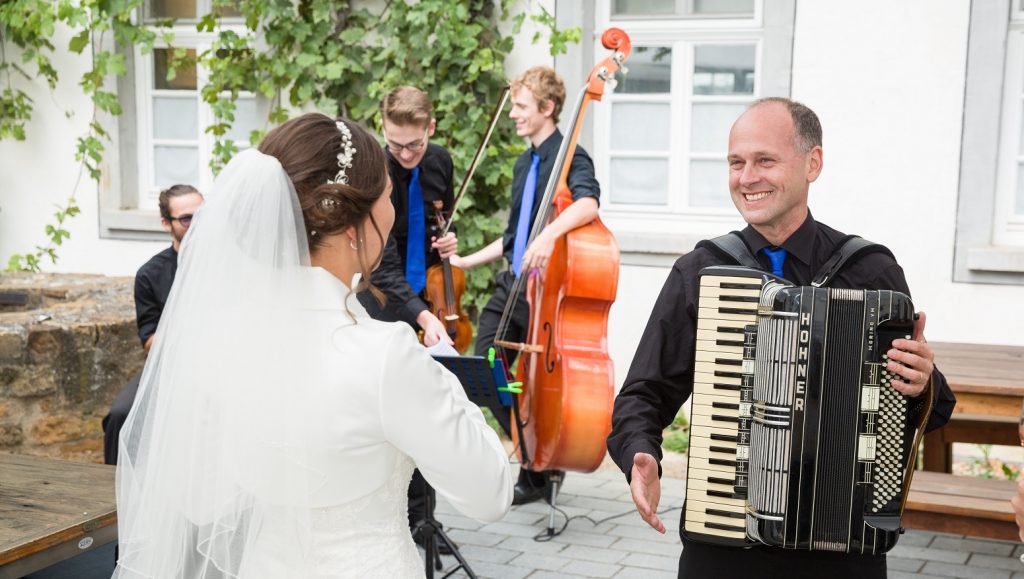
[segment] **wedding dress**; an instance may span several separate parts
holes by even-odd
[[[114,577],[238,578],[422,577],[424,565],[407,528],[406,492],[414,466],[440,495],[466,516],[489,522],[503,518],[511,502],[512,483],[503,446],[452,375],[431,358],[407,325],[370,320],[347,287],[324,269],[309,266],[301,213],[289,180],[275,159],[249,149],[228,163],[194,220],[180,252],[179,271],[140,383],[139,395],[122,432],[117,480],[120,556]]]

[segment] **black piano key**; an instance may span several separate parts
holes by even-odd
[[[735,341],[718,339],[715,343],[717,346],[744,347],[744,343],[741,341]]]
[[[719,326],[716,330],[720,333],[735,333],[740,334],[744,333],[744,329],[735,327],[727,326]]]
[[[723,289],[731,289],[754,290],[761,290],[761,283],[746,283],[728,282],[724,282],[718,285]]]
[[[718,509],[705,509],[705,513],[710,516],[715,516],[731,518],[744,519],[745,521],[746,515],[742,512],[734,512],[726,511]]]
[[[730,447],[710,446],[709,449],[712,452],[725,453],[723,454],[735,455],[735,449]]]
[[[731,486],[737,483],[733,479],[729,479],[714,477],[708,477],[707,481],[708,483],[717,484],[728,486]]]
[[[722,294],[717,298],[721,301],[738,302],[749,302],[758,303],[760,300],[760,296],[749,296],[730,294]]]
[[[713,376],[720,377],[724,377],[741,379],[743,376],[743,372],[732,372],[717,370],[716,369]]]
[[[722,466],[726,466],[737,467],[737,461],[733,460],[729,460],[713,458],[708,458],[709,464],[712,464]]]
[[[737,423],[741,420],[737,417],[732,416],[716,415],[712,414],[711,419],[712,421],[729,422],[733,423]]]
[[[723,307],[718,307],[718,312],[722,314],[728,314],[751,315],[756,315],[757,311],[756,309],[741,308]]]
[[[714,363],[717,365],[738,366],[742,366],[744,360],[740,359],[716,358]]]
[[[725,441],[732,442],[736,442],[738,437],[736,436],[717,433],[711,433],[709,438],[712,440]]]
[[[705,493],[709,496],[712,496],[720,498],[741,499],[745,499],[748,497],[735,493],[713,490],[708,489]]]
[[[719,383],[713,383],[713,388],[716,389],[723,390],[736,391],[740,390],[740,386],[731,384]]]
[[[726,409],[739,410],[739,403],[729,403],[716,401],[712,403],[712,407],[717,408],[722,408]]]

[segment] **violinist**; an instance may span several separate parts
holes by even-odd
[[[417,330],[422,330],[424,345],[431,346],[443,341],[452,342],[443,323],[433,314],[423,298],[427,269],[457,251],[457,239],[453,231],[438,239],[435,235],[435,201],[439,200],[446,215],[453,207],[453,163],[449,152],[441,146],[428,141],[436,129],[432,103],[426,92],[411,86],[401,86],[391,91],[381,102],[382,123],[389,174],[393,185],[391,198],[395,213],[395,222],[383,252],[380,265],[372,275],[372,283],[386,294],[387,300],[383,308],[367,290],[358,295],[359,300],[372,318],[385,321],[404,321]],[[424,479],[417,469],[409,486],[408,497],[410,529],[414,529],[425,517]],[[442,554],[449,554],[451,550],[441,541],[440,548]],[[421,542],[422,536],[414,533],[414,539]]]
[[[527,242],[532,225],[541,208],[540,204],[563,137],[557,126],[566,93],[563,81],[555,71],[548,67],[538,66],[528,70],[511,83],[511,110],[508,116],[515,122],[517,134],[527,140],[530,146],[515,162],[509,216],[504,235],[471,255],[451,257],[452,265],[467,269],[505,257],[511,269],[498,273],[495,292],[479,315],[478,335],[475,350],[477,355],[487,355],[488,349],[493,346],[497,329],[516,277],[542,271],[552,253],[556,240],[570,231],[594,220],[598,214],[600,188],[594,174],[593,161],[582,148],[577,147],[567,179],[574,202],[543,230],[527,248]],[[520,472],[514,493],[513,504],[523,504],[537,500],[546,495],[548,477],[543,472],[534,472],[524,468]],[[516,342],[523,341],[527,336],[530,312],[525,293],[526,283],[522,285],[505,339]],[[496,417],[506,432],[511,435],[510,417],[506,414]]]

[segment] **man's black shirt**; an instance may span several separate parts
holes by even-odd
[[[405,277],[409,225],[408,220],[408,192],[412,171],[404,168],[390,152],[386,151],[389,172],[393,187],[391,197],[395,212],[395,221],[383,253],[381,264],[371,277],[372,282],[387,295],[388,310],[414,327],[418,327],[415,321],[420,312],[429,309],[424,301],[412,291]],[[419,177],[424,207],[426,264],[427,268],[440,262],[440,255],[431,248],[431,236],[437,236],[434,201],[442,200],[444,217],[449,218],[454,203],[453,176],[453,162],[447,149],[430,142],[418,166],[420,170]],[[374,304],[368,303],[372,298],[362,294],[360,300],[368,309],[375,311]]]
[[[707,249],[697,248],[676,261],[655,304],[622,388],[616,399],[608,445],[609,453],[629,479],[635,453],[644,452],[661,459],[661,433],[673,420],[692,390],[699,272],[704,267],[723,264],[722,259]],[[713,547],[683,539],[684,551],[681,568],[707,576],[733,577],[744,569],[765,577],[885,577],[885,557],[800,552],[766,547],[743,549]],[[807,285],[834,251],[843,234],[814,220],[809,213],[807,219],[782,245],[788,254],[783,267],[783,277],[797,285]],[[874,252],[850,262],[829,283],[830,287],[856,289],[888,289],[910,294],[902,268],[885,252]],[[947,422],[956,400],[943,375],[936,369],[933,374],[934,399],[928,430],[937,428]],[[759,250],[772,245],[749,225],[740,232],[745,242],[758,257],[764,270],[771,271],[768,259]]]
[[[155,255],[138,270],[135,280],[134,293],[138,331],[140,340],[144,346],[149,337],[155,334],[159,322],[176,274],[177,264],[177,253],[172,246]]]
[[[508,264],[512,263],[515,239],[524,188],[531,163],[531,153],[536,152],[540,157],[536,187],[531,216],[531,223],[535,220],[563,138],[561,132],[556,129],[538,148],[531,147],[517,158],[514,168],[512,190],[512,203],[507,226],[503,236],[503,252]],[[595,177],[593,161],[582,147],[577,146],[568,177],[568,184],[574,201],[590,196],[599,202],[600,194],[600,187]]]

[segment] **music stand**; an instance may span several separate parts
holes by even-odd
[[[438,362],[458,377],[470,401],[478,405],[491,409],[492,413],[503,412],[512,402],[502,367],[487,358],[479,356],[433,356]],[[442,567],[439,550],[439,541],[447,545],[459,564],[444,575],[442,579],[450,576],[462,568],[470,579],[477,579],[475,574],[434,516],[436,501],[435,490],[425,480],[425,517],[414,529],[413,533],[422,533],[425,552],[425,569],[427,579],[433,579],[434,570],[441,571]]]

